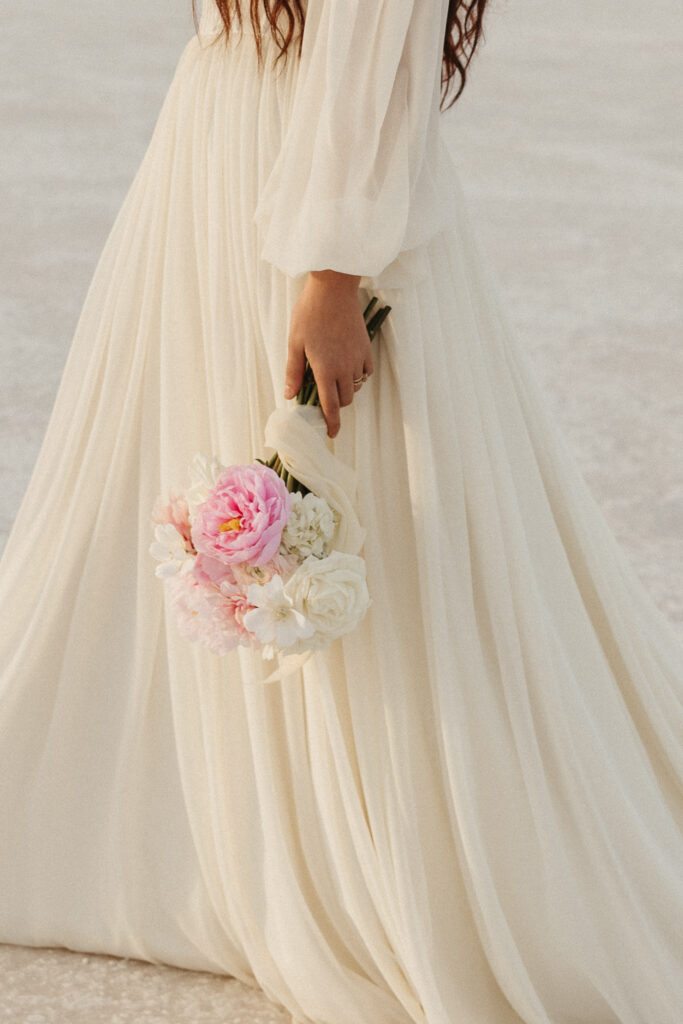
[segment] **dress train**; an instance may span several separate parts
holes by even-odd
[[[157,495],[186,481],[187,465],[197,449],[232,464],[262,456],[264,421],[282,399],[288,319],[301,287],[306,244],[322,254],[336,234],[299,231],[278,188],[296,180],[286,147],[307,145],[298,115],[297,65],[259,78],[249,36],[225,49],[209,45],[219,23],[210,1],[181,57],[146,153],[107,240],[86,297],[38,459],[0,563],[0,876],[0,941],[113,954],[227,974],[259,987],[301,1024],[679,1024],[683,1014],[682,921],[683,645],[625,558],[553,421],[528,359],[512,336],[468,219],[456,172],[438,136],[414,201],[425,208],[398,242],[380,233],[365,265],[360,296],[375,295],[393,307],[374,349],[375,373],[347,408],[332,449],[355,470],[372,606],[360,627],[278,684],[259,684],[272,666],[244,647],[220,659],[178,636],[150,558],[150,510]],[[371,8],[309,0],[311,68],[330,30],[325,17],[338,18],[333,39],[361,39],[354,21]],[[423,5],[411,26],[413,45],[442,33],[444,5]],[[337,270],[353,266],[353,219],[340,245]],[[350,69],[380,87],[379,62]],[[312,141],[311,190],[327,136]],[[391,18],[414,5],[387,0],[375,6]],[[311,205],[323,225],[327,199],[309,194]],[[442,222],[428,219],[433,189]]]

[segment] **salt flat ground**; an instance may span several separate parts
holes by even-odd
[[[683,630],[683,345],[682,286],[683,126],[681,119],[683,8],[678,0],[649,0],[646,17],[638,0],[514,0],[492,0],[485,43],[476,60],[466,93],[444,121],[482,245],[490,258],[519,339],[533,355],[539,376],[578,461],[615,532],[659,606]],[[38,0],[5,10],[0,45],[0,231],[0,537],[4,542],[33,467],[83,298],[102,245],[147,144],[182,46],[193,32],[189,0],[117,0],[115,6],[84,0],[75,5]],[[0,1020],[21,1024],[226,1024],[289,1021],[264,995],[232,979],[71,951],[0,946]]]

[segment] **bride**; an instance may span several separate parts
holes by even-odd
[[[106,953],[232,976],[261,989],[299,1024],[679,1024],[683,1007],[682,937],[683,903],[683,650],[678,636],[640,583],[570,455],[481,258],[439,120],[447,97],[457,98],[482,27],[485,2],[392,0],[249,1],[204,0],[197,32],[183,50],[147,149],[107,239],[84,302],[39,455],[0,563],[0,873],[0,942]],[[153,570],[150,515],[157,496],[184,482],[195,451],[216,455],[224,465],[251,463],[264,454],[264,425],[300,383],[305,356],[315,371],[329,449],[352,469],[372,606],[358,627],[278,682],[263,684],[271,666],[245,647],[220,657],[179,635]],[[372,295],[392,310],[370,345],[361,312]]]

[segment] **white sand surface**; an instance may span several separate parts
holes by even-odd
[[[582,470],[619,538],[658,605],[683,630],[683,302],[681,242],[683,235],[683,124],[681,120],[683,8],[679,0],[612,0],[492,0],[485,43],[474,63],[467,92],[444,119],[481,241],[493,265],[519,340],[532,353],[540,378]],[[0,540],[3,544],[33,467],[77,318],[97,257],[147,144],[182,45],[193,31],[189,1],[81,0],[76,4],[38,0],[4,9],[0,49],[0,231]],[[16,1024],[229,1024],[289,1020],[260,993],[228,978],[65,950],[31,949],[0,945],[0,1021]]]

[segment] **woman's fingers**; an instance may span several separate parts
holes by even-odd
[[[305,369],[305,353],[303,347],[290,341],[288,348],[288,355],[285,376],[285,385],[284,394],[285,398],[291,398],[295,396],[301,388]]]
[[[356,393],[363,384],[353,384],[364,376],[369,377],[374,371],[371,354],[369,353],[364,357],[363,368],[355,371],[350,376],[348,371],[323,374],[313,372],[318,386],[318,394],[321,407],[327,426],[328,437],[334,438],[340,429],[340,408],[351,404]],[[288,354],[285,383],[285,398],[292,398],[300,389],[305,368],[306,355],[304,347],[290,342]]]
[[[346,375],[337,378],[337,386],[339,398],[339,406],[345,407],[351,404],[357,391],[359,391],[363,384],[362,377],[369,378],[373,370],[371,358],[367,358],[362,369],[356,370],[350,378]]]
[[[353,401],[354,391],[353,379],[357,379],[362,374],[356,373],[353,378],[346,376],[337,379],[337,384],[340,406],[348,406]]]
[[[364,372],[369,376],[373,373],[374,369],[373,361],[371,351],[368,349],[368,353],[365,358],[364,367]]]
[[[327,430],[328,436],[332,438],[336,436],[340,427],[339,404],[339,397],[336,378],[326,376],[321,378],[317,381],[318,387],[318,393],[323,414],[327,424]]]

